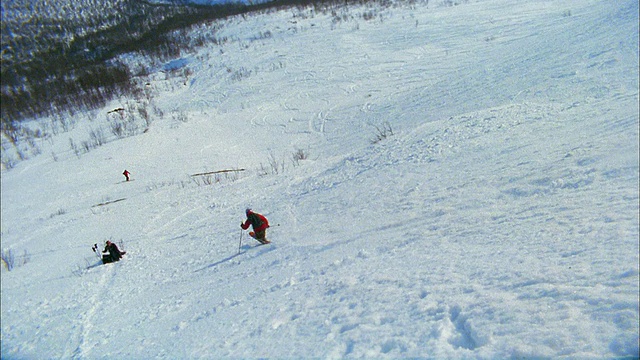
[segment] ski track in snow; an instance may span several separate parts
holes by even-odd
[[[96,313],[104,310],[106,305],[102,300],[105,296],[105,292],[109,291],[109,287],[112,285],[116,275],[116,267],[111,265],[103,272],[98,283],[90,289],[94,292],[86,303],[88,308],[80,317],[77,332],[68,341],[69,346],[78,345],[70,354],[68,350],[63,356],[65,358],[82,359],[87,357],[91,352],[90,344],[91,340],[92,330],[94,326]]]
[[[2,176],[2,246],[20,252],[26,249],[32,256],[27,263],[2,273],[2,356],[10,358],[481,358],[613,358],[638,356],[638,200],[638,1],[519,2],[511,0],[482,0],[451,7],[420,3],[383,9],[369,22],[357,17],[369,8],[357,6],[333,14],[311,9],[229,19],[214,34],[231,40],[184,56],[193,74],[189,79],[152,75],[151,86],[158,93],[154,101],[167,114],[186,114],[184,121],[167,116],[154,122],[145,134],[112,142],[79,157],[69,153],[69,140],[84,126],[98,127],[99,119],[46,143],[60,155],[56,162],[44,155],[23,162]],[[273,244],[260,246],[237,228],[247,206],[267,215],[272,225],[267,235]],[[119,263],[87,268],[89,247],[109,239],[121,242],[127,254]],[[222,178],[211,185],[197,185],[189,174],[232,168],[247,169],[234,178]],[[374,144],[376,129],[387,122],[395,133]],[[273,160],[286,163],[284,171],[261,175]],[[303,148],[310,156],[293,166],[290,153]],[[121,183],[123,167],[132,172],[135,182]]]

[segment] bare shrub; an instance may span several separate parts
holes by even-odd
[[[5,169],[9,170],[15,167],[17,163],[17,162],[12,156],[8,155],[3,150],[1,160],[2,158],[1,163],[4,168]]]
[[[60,216],[66,214],[66,210],[62,209],[58,209],[56,212],[50,215],[50,218],[52,218],[56,216]]]
[[[126,127],[123,121],[116,119],[110,122],[110,127],[112,134],[116,136],[117,138],[121,138],[125,137],[125,131]]]
[[[157,117],[161,119],[164,118],[164,114],[163,110],[158,107],[154,104],[152,104],[152,106],[153,114]]]
[[[38,144],[37,139],[43,139],[48,136],[46,132],[40,128],[33,129],[33,128],[17,121],[7,121],[5,122],[0,122],[0,127],[2,142],[2,161],[6,169],[9,169],[16,165],[18,161],[23,161],[27,159],[31,156],[39,155],[42,151]],[[14,157],[8,154],[5,154],[8,150],[18,157],[17,159],[10,161]],[[6,147],[10,144],[12,149]]]
[[[213,175],[207,175],[203,176],[193,177],[192,180],[196,185],[201,186],[212,185],[217,182],[214,178]]]
[[[97,130],[93,129],[90,132],[90,141],[94,148],[104,145],[107,141],[103,131],[102,128],[98,128]]]
[[[207,172],[191,175],[192,182],[199,186],[211,185],[218,184],[224,182],[230,182],[237,181],[240,177],[240,173],[246,169],[230,169]]]
[[[13,269],[15,265],[15,256],[12,250],[13,249],[3,249],[0,255],[0,257],[2,261],[7,269],[9,271],[14,270]]]
[[[227,72],[231,74],[230,79],[235,82],[238,82],[242,80],[251,76],[252,72],[251,70],[244,68],[246,67],[242,67],[239,69],[235,70],[235,71],[230,68],[227,69]]]
[[[394,134],[391,126],[389,122],[384,122],[383,124],[379,125],[374,125],[374,126],[376,130],[375,136],[371,139],[371,144],[376,144],[390,136]]]
[[[82,141],[81,144],[82,148],[84,151],[84,153],[87,153],[93,148],[90,142],[88,141]]]
[[[78,158],[79,158],[81,154],[81,150],[80,149],[77,145],[72,138],[69,138],[70,145],[71,149]]]
[[[186,123],[188,122],[188,116],[185,112],[181,111],[172,114],[172,119],[177,122]]]
[[[107,113],[107,117],[111,133],[120,139],[141,134],[148,129],[153,121],[153,118],[149,109],[149,103],[144,99],[142,103],[130,102],[125,105],[125,107],[113,110]]]
[[[30,254],[24,249],[22,256],[16,256],[12,249],[3,249],[0,255],[1,259],[8,271],[12,271],[16,266],[22,266],[30,261]]]
[[[266,167],[262,162],[258,171],[258,175],[262,176],[273,175],[284,173],[285,169],[285,163],[284,158],[282,161],[278,161],[275,156],[271,153],[268,158]]]
[[[292,161],[294,165],[294,166],[298,166],[300,161],[307,160],[309,156],[308,152],[303,149],[298,148],[293,154],[292,157]]]
[[[90,151],[107,143],[106,138],[101,127],[96,130],[92,129],[89,134],[89,140],[81,141],[82,150],[84,150],[84,153],[88,153]],[[78,153],[75,154],[78,155]]]

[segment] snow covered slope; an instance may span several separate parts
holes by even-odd
[[[193,73],[177,87],[159,73],[149,85],[158,93],[153,102],[169,116],[155,120],[145,134],[111,142],[77,158],[69,149],[69,139],[84,129],[102,126],[99,119],[43,143],[43,154],[2,173],[2,248],[30,256],[26,263],[2,274],[2,358],[401,358],[508,358],[537,357],[596,358],[638,357],[639,286],[638,101],[638,2],[485,0],[450,7],[420,4],[382,9],[357,7],[335,13],[292,11],[228,20],[216,33],[230,40],[187,55],[179,62]],[[238,228],[247,206],[267,216],[273,226],[267,232],[273,244],[259,247]],[[89,248],[112,238],[128,252],[122,262],[86,269],[97,260]],[[189,175],[224,169],[246,169],[224,176],[195,180]],[[123,182],[122,170],[131,171],[133,182]],[[301,150],[307,159],[291,160]]]

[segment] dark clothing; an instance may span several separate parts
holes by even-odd
[[[110,242],[106,245],[104,251],[103,249],[103,253],[102,260],[104,264],[119,261],[126,252],[120,251],[115,243]]]
[[[247,219],[243,225],[242,223],[242,227],[245,231],[251,225],[256,233],[265,231],[269,226],[268,220],[263,215],[253,212],[249,212],[247,215]]]
[[[260,242],[264,244],[267,243],[271,242],[270,241],[266,239],[266,231],[261,231],[259,232],[250,232],[249,235],[254,238]]]

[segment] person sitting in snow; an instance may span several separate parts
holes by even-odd
[[[253,212],[249,207],[246,211],[247,220],[243,223],[241,223],[241,228],[246,231],[250,225],[252,226],[254,231],[249,233],[250,236],[263,244],[267,244],[271,242],[266,239],[266,230],[269,226],[268,220],[263,215]]]
[[[106,241],[106,245],[103,251],[102,260],[103,264],[119,261],[126,252],[119,249],[116,244],[110,241]]]

